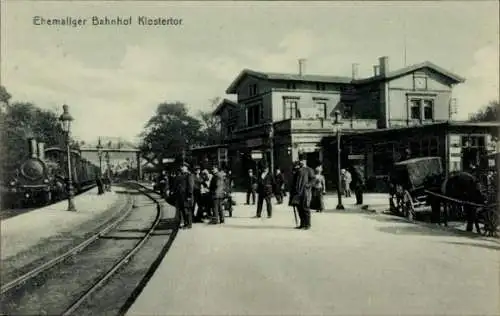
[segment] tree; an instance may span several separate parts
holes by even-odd
[[[156,113],[145,125],[145,130],[141,135],[142,141],[140,147],[143,157],[149,162],[156,166],[162,167],[164,158],[174,158],[184,156],[187,150],[192,146],[200,142],[201,134],[200,135],[201,124],[199,120],[188,115],[187,110],[184,103],[178,102],[165,102],[158,105]]]
[[[30,103],[18,102],[7,105],[6,112],[1,114],[1,121],[0,134],[2,138],[0,145],[1,159],[0,163],[2,167],[10,170],[25,158],[28,152],[27,139],[34,137],[37,141],[46,143],[49,146],[58,146],[62,144],[64,134],[60,125],[56,114],[50,111],[41,109]]]
[[[0,103],[6,105],[10,104],[9,103],[10,98],[11,100],[11,95],[9,94],[4,86],[0,86]]]
[[[469,120],[473,122],[497,121],[499,120],[500,104],[500,103],[497,99],[496,101],[491,101],[485,106],[477,112],[470,115]]]
[[[219,104],[221,100],[220,96],[210,100],[210,104],[209,111],[199,111],[198,114],[201,120],[202,126],[202,130],[200,131],[202,136],[202,145],[211,145],[220,143],[221,139],[220,138],[220,119],[218,116],[214,116],[213,112],[218,104]]]

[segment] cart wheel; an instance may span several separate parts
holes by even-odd
[[[403,201],[403,215],[409,219],[407,220],[413,221],[415,217],[415,210],[413,200],[410,193],[407,191],[404,192]]]

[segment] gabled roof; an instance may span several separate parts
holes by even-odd
[[[462,77],[446,70],[429,61],[426,61],[421,63],[412,65],[387,73],[385,77],[381,75],[363,79],[354,80],[353,83],[357,83],[361,84],[370,82],[378,80],[388,80],[397,78],[403,76],[421,69],[428,68],[436,72],[441,74],[450,79],[455,83],[461,83],[465,82],[465,78]]]
[[[237,103],[227,99],[224,99],[217,107],[213,112],[213,115],[219,115],[222,110],[225,106],[238,107],[238,105]]]
[[[408,66],[388,73],[385,77],[381,75],[367,78],[354,80],[350,77],[319,75],[302,75],[296,74],[274,73],[256,71],[248,69],[244,69],[240,73],[230,85],[225,92],[228,94],[233,94],[237,92],[236,89],[244,78],[251,76],[260,79],[271,80],[295,81],[324,83],[357,84],[363,84],[379,80],[386,80],[394,79],[424,68],[428,68],[436,72],[441,74],[450,79],[455,83],[461,83],[466,82],[464,78],[446,70],[429,61],[426,61],[421,63]]]
[[[305,75],[293,74],[279,73],[261,72],[248,69],[243,69],[234,81],[230,85],[226,91],[227,94],[231,94],[236,93],[236,89],[244,78],[248,76],[252,76],[260,79],[271,80],[296,81],[309,82],[334,83],[349,83],[353,80],[349,77],[334,76],[320,75]]]

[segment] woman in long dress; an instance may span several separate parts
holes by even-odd
[[[315,168],[315,177],[313,186],[312,191],[312,197],[311,201],[310,208],[317,211],[318,212],[322,212],[324,209],[324,203],[323,196],[326,192],[325,179],[323,175],[322,174],[322,168],[323,167],[319,166]]]

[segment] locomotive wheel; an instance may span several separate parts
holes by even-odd
[[[415,217],[415,208],[411,194],[407,191],[405,190],[403,197],[403,212],[404,216],[408,218],[408,220],[413,221]]]

